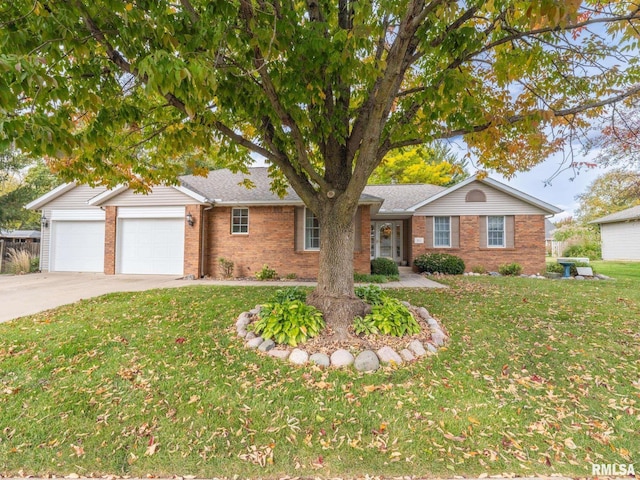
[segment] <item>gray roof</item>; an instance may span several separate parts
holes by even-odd
[[[629,221],[636,220],[640,220],[640,205],[624,210],[599,218],[590,222],[596,224],[611,223]]]
[[[4,230],[0,230],[0,237],[11,238],[16,238],[25,239],[30,238],[37,239],[41,238],[41,232],[36,230],[14,230],[10,231]]]
[[[395,184],[391,185],[367,185],[364,190],[364,193],[384,199],[384,203],[380,209],[380,213],[405,212],[410,208],[426,199],[447,189],[446,187],[427,184]]]
[[[234,173],[227,169],[211,170],[206,177],[191,175],[180,177],[181,185],[217,203],[250,204],[254,203],[263,204],[261,203],[303,204],[300,198],[290,186],[285,196],[281,198],[270,190],[271,180],[268,175],[268,167],[254,167],[248,169],[248,174],[240,173]],[[379,203],[383,200],[365,193],[361,196],[360,201],[366,203]],[[247,179],[254,184],[254,188],[248,188],[241,183]]]

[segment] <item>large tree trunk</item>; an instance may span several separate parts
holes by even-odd
[[[310,294],[307,302],[322,311],[326,322],[331,331],[333,338],[337,341],[345,339],[348,335],[348,328],[355,316],[363,316],[366,312],[366,304],[355,296],[353,275],[354,271],[353,262],[355,234],[354,227],[354,212],[350,213],[334,208],[327,212],[319,212],[318,217],[320,224],[320,242],[318,284],[316,289]]]

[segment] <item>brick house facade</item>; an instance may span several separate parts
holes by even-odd
[[[43,232],[41,267],[43,271],[79,271],[83,264],[71,261],[77,253],[86,256],[93,269],[108,274],[131,273],[158,273],[196,277],[219,277],[219,259],[223,258],[234,262],[234,277],[252,277],[266,264],[281,276],[294,275],[299,278],[316,278],[318,269],[319,225],[294,192],[288,191],[282,199],[271,192],[267,168],[252,168],[249,173],[255,188],[249,189],[241,185],[246,175],[225,170],[211,171],[208,177],[183,176],[181,186],[158,186],[149,195],[139,195],[125,186],[110,190],[65,184],[31,203],[30,208],[39,209],[51,224]],[[557,208],[491,179],[472,177],[450,188],[427,185],[389,185],[367,186],[361,198],[354,224],[356,239],[353,255],[354,271],[368,274],[372,257],[387,257],[402,265],[411,265],[417,255],[432,252],[450,253],[463,258],[468,271],[477,265],[493,271],[505,263],[519,262],[526,273],[541,273],[545,267],[545,217],[560,212]],[[89,247],[86,252],[64,251],[67,240],[77,248]]]

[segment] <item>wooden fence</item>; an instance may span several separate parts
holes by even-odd
[[[29,252],[32,257],[38,257],[40,253],[40,243],[28,242],[17,242],[2,240],[0,240],[0,273],[3,272],[3,268],[8,259],[10,249],[14,249],[20,251],[24,250]]]

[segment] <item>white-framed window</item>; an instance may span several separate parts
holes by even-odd
[[[451,247],[451,218],[447,216],[448,217],[433,217],[434,227],[434,238],[433,243],[434,247]]]
[[[231,234],[248,234],[249,222],[249,208],[232,208],[232,221]]]
[[[505,216],[487,216],[487,247],[505,247]]]
[[[319,250],[320,246],[320,227],[318,219],[315,215],[311,210],[305,208],[305,250]]]

